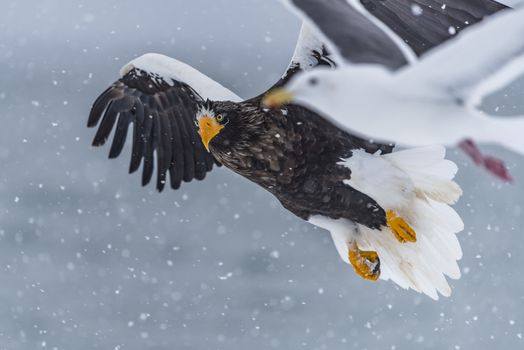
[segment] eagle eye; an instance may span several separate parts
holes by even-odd
[[[216,120],[219,122],[222,122],[224,120],[224,116],[221,114],[220,114],[216,116]]]

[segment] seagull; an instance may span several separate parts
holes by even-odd
[[[115,130],[108,157],[117,158],[123,150],[128,132],[133,133],[129,173],[137,171],[142,164],[142,185],[147,185],[153,177],[156,168],[156,188],[161,192],[169,182],[171,188],[178,189],[184,181],[201,180],[216,166],[225,166],[272,193],[289,212],[330,232],[342,260],[351,265],[357,274],[367,280],[390,279],[404,288],[410,288],[436,299],[440,295],[449,296],[451,289],[445,277],[460,278],[460,271],[457,262],[462,253],[456,234],[464,228],[461,218],[450,206],[461,196],[462,190],[453,180],[457,170],[456,164],[445,159],[445,147],[433,146],[396,151],[394,144],[376,142],[352,133],[312,110],[293,104],[277,109],[265,109],[261,103],[266,93],[247,99],[242,98],[187,64],[160,54],[146,54],[131,61],[120,70],[120,78],[108,87],[94,102],[88,120],[88,127],[99,126],[93,141],[94,146],[104,145]],[[272,88],[282,87],[300,72],[334,67],[339,53],[331,54],[310,25],[306,22],[302,28],[292,60],[284,75]],[[391,18],[391,28],[405,28],[405,40],[415,49],[425,50],[446,40],[440,33],[454,17],[446,12],[421,16],[423,27],[407,28],[401,17],[409,0],[397,0],[399,6],[380,16]],[[472,7],[474,15],[464,12],[473,23],[492,13],[493,9]],[[442,6],[444,0],[432,0]]]
[[[391,15],[384,19],[373,16],[374,12],[384,13],[400,5],[395,1],[372,1],[368,2],[329,0],[324,4],[316,0],[292,1],[288,2],[301,16],[314,23],[333,52],[338,52],[341,60],[336,71],[317,70],[296,76],[282,89],[275,90],[266,97],[265,104],[274,107],[291,101],[311,109],[327,117],[338,126],[358,135],[382,142],[394,140],[400,145],[409,147],[436,144],[451,146],[458,144],[474,161],[505,181],[513,180],[502,162],[492,157],[482,155],[473,141],[498,144],[518,153],[524,153],[524,139],[520,136],[524,129],[524,118],[497,118],[488,116],[478,110],[482,98],[508,84],[522,72],[524,21],[523,10],[503,11],[476,25],[464,14],[463,9],[484,8],[491,13],[504,9],[502,4],[484,1],[450,1],[439,7],[422,6],[423,2],[411,1],[411,13],[404,8],[403,17],[412,18],[411,25],[418,25],[431,18],[426,12],[443,12],[458,15],[441,34],[454,39],[439,46],[413,45],[401,35],[411,27],[390,25]],[[349,27],[356,25],[359,29],[358,34],[340,33],[343,23],[335,22],[343,9]],[[471,25],[460,32],[458,26]],[[356,53],[351,51],[351,47],[359,47]],[[424,43],[413,37],[413,42]],[[356,32],[353,27],[346,31]]]

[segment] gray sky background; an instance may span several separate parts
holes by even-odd
[[[291,57],[300,23],[275,0],[242,0],[150,1],[146,7],[142,1],[62,1],[56,0],[22,1],[6,0],[0,15],[0,287],[0,349],[254,349],[515,349],[524,347],[523,209],[524,159],[500,148],[485,146],[486,150],[505,159],[517,181],[512,185],[502,184],[475,167],[459,152],[450,148],[449,155],[460,167],[458,181],[466,192],[457,207],[467,227],[459,236],[463,247],[462,280],[452,281],[453,297],[435,302],[415,292],[400,290],[390,282],[367,283],[356,277],[350,267],[341,262],[327,234],[288,214],[269,194],[225,169],[215,170],[206,181],[184,185],[180,191],[157,194],[152,187],[140,188],[140,175],[127,175],[129,146],[119,160],[107,161],[107,150],[89,147],[94,131],[84,128],[91,103],[117,76],[120,67],[135,56],[148,52],[161,52],[185,61],[245,97],[262,92],[280,77]],[[485,109],[503,114],[524,114],[524,84],[519,82],[486,101]]]

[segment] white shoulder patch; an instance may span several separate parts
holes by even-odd
[[[311,54],[314,50],[322,54],[323,48],[323,44],[321,40],[316,36],[313,30],[310,25],[304,22],[302,25],[301,31],[299,37],[292,60],[292,64],[299,64],[303,70],[307,70],[317,64],[316,60]]]
[[[351,170],[351,178],[343,182],[372,198],[383,208],[389,209],[403,207],[409,204],[415,195],[415,190],[414,185],[408,174],[397,167],[390,161],[379,154],[369,154],[362,150],[354,150],[352,156],[347,159],[342,160],[339,164],[345,166]]]
[[[240,103],[243,99],[226,88],[194,68],[182,62],[164,55],[152,53],[148,53],[133,60],[127,64],[121,69],[120,74],[122,77],[127,74],[135,68],[160,77],[167,83],[172,83],[173,80],[182,82],[192,87],[202,98],[217,101],[222,101],[227,100]]]

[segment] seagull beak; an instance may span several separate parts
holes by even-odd
[[[284,88],[277,88],[268,92],[262,101],[263,106],[273,109],[278,108],[284,105],[288,104],[293,101],[294,95],[289,91]]]
[[[198,132],[205,147],[209,153],[209,142],[225,127],[218,123],[215,118],[213,118],[206,116],[201,116],[198,121],[199,128]]]

